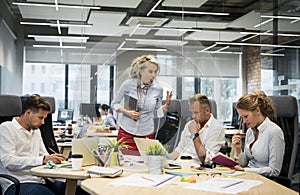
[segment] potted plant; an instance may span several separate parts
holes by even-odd
[[[163,170],[163,166],[165,161],[166,150],[159,144],[150,144],[146,149],[146,153],[148,161],[149,173],[152,174],[162,174]]]
[[[122,149],[127,149],[128,147],[128,146],[123,140],[123,138],[122,138],[118,140],[116,139],[111,139],[113,140],[108,139],[108,144],[106,146],[106,152],[105,152],[108,158],[108,165],[111,167],[116,166],[120,166],[120,161],[119,156],[121,148]]]

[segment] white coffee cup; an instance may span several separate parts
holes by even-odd
[[[72,154],[71,158],[72,160],[72,169],[75,170],[81,170],[83,158],[83,155],[81,154]]]

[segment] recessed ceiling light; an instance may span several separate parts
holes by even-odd
[[[51,7],[56,8],[57,11],[59,7],[60,8],[66,8],[83,9],[98,9],[98,10],[102,8],[99,6],[94,6],[80,5],[64,4],[56,4],[58,3],[52,4],[40,3],[24,2],[12,2],[13,5],[29,6],[46,7]]]
[[[59,25],[54,23],[46,22],[20,22],[20,24],[25,25],[39,25],[44,26],[59,27],[57,26],[64,27],[69,27],[73,26],[82,27],[90,27],[94,26],[91,24],[73,23],[72,24],[60,23]]]
[[[216,42],[216,44],[221,45],[231,45],[246,46],[251,46],[266,47],[285,48],[292,48],[299,49],[300,47],[300,46],[286,45],[279,45],[269,44],[265,44],[249,43],[239,43],[235,42],[237,43],[231,42]]]
[[[33,45],[33,47],[44,48],[53,48],[68,49],[84,49],[87,47],[83,46],[69,46],[55,45],[35,45],[37,44]]]

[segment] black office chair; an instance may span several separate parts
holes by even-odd
[[[20,115],[22,110],[21,101],[19,97],[14,95],[0,95],[0,124],[6,121],[11,121],[13,117],[18,116]],[[2,179],[1,181],[0,192],[1,194],[5,193],[3,191],[4,189],[2,185],[5,184],[2,182],[7,182],[7,180],[11,182],[12,182],[13,185],[15,185],[15,194],[19,194],[20,188],[20,184],[18,179],[8,174],[8,172],[2,167],[0,167],[0,178]],[[1,165],[3,164],[1,163],[0,163]]]
[[[55,101],[54,97],[50,97],[46,96],[44,97],[43,97],[46,101],[50,103],[51,107],[51,108],[44,122],[44,124],[39,127],[44,144],[49,154],[51,154],[54,152],[50,150],[52,149],[57,153],[59,153],[59,151],[56,140],[55,139],[53,128],[52,117],[52,115],[55,111]],[[28,97],[29,96],[21,96],[22,103],[24,103]]]
[[[172,100],[172,103],[168,109],[166,115],[158,120],[161,124],[159,125],[160,127],[158,131],[157,133],[156,131],[156,139],[160,141],[161,143],[165,145],[168,151],[168,152],[172,152],[174,148],[174,143],[175,145],[177,131],[179,130],[179,117],[180,107],[179,100]],[[163,105],[165,102],[166,101],[163,101]],[[160,122],[164,121],[163,122],[163,123]]]
[[[282,129],[284,134],[285,142],[285,152],[281,172],[279,177],[274,178],[276,177],[270,178],[287,187],[291,187],[291,182],[294,169],[297,152],[298,142],[298,135],[299,131],[298,126],[298,110],[297,101],[295,97],[286,95],[280,96],[269,96],[274,103],[277,116],[277,121],[275,121]]]

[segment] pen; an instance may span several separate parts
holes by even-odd
[[[240,122],[238,131],[240,135],[241,132],[239,131],[241,131],[242,121],[243,123],[242,118],[240,118]]]
[[[243,181],[237,181],[237,182],[230,184],[227,185],[222,187],[222,188],[226,188],[231,187],[238,184],[243,183]]]
[[[49,146],[48,148],[52,153],[53,151],[53,155],[54,154],[58,153],[51,148]]]
[[[141,178],[149,181],[154,182],[154,180],[143,176],[141,176]]]
[[[156,187],[172,179],[176,177],[176,175],[174,175],[170,177],[154,185],[153,187]]]

